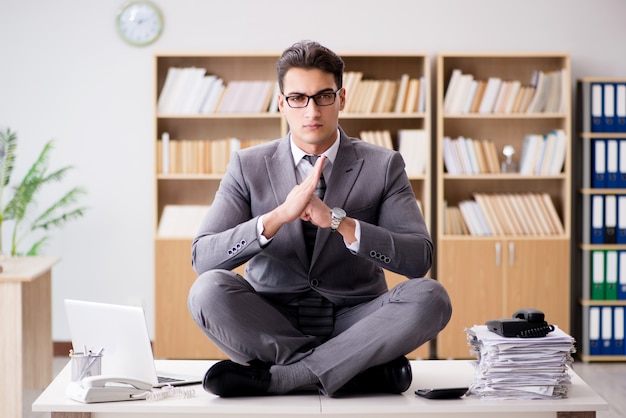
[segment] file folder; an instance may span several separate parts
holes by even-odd
[[[619,187],[619,173],[618,166],[619,160],[618,143],[618,139],[606,139],[606,188],[615,188]]]
[[[626,251],[624,250],[619,251],[618,270],[618,289],[617,296],[618,300],[626,300]]]
[[[615,132],[615,128],[614,124],[615,120],[615,85],[612,83],[604,83],[603,98],[603,132]]]
[[[601,322],[600,307],[596,306],[589,307],[589,355],[597,355],[601,354],[600,330],[601,326]]]
[[[617,300],[618,276],[618,255],[616,250],[610,250],[606,251],[605,264],[605,291],[604,298],[607,300]]]
[[[604,243],[609,244],[616,244],[617,224],[617,202],[616,195],[606,195],[604,204],[605,206],[604,231]]]
[[[603,139],[592,139],[592,175],[591,184],[593,188],[606,188],[606,141]]]
[[[613,308],[610,306],[603,306],[601,309],[601,350],[600,354],[605,355],[611,355],[613,352]]]
[[[617,244],[626,244],[626,195],[618,195],[617,198]]]
[[[605,300],[605,252],[601,250],[595,250],[591,252],[592,261],[591,284],[591,300]]]
[[[616,120],[615,124],[616,126],[615,128],[616,132],[622,133],[626,132],[626,83],[617,83],[616,86],[616,101],[615,106],[616,110],[615,115]]]
[[[591,132],[602,132],[603,122],[603,87],[601,83],[591,83]]]
[[[618,162],[618,169],[619,175],[618,184],[618,188],[626,188],[626,139],[619,139],[618,151],[619,155]]]
[[[591,218],[591,244],[604,244],[604,195],[591,195],[592,203]]]
[[[617,306],[613,308],[614,319],[613,317],[613,326],[614,346],[613,355],[622,355],[626,354],[624,343],[625,323],[625,308],[621,306]]]

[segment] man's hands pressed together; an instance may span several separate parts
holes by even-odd
[[[321,174],[326,157],[323,154],[317,161],[309,175],[299,184],[292,189],[283,203],[263,217],[264,230],[263,235],[268,239],[273,237],[284,224],[291,222],[299,218],[312,222],[316,225],[323,227],[314,220],[320,221],[324,215],[318,211],[326,209],[326,227],[330,227],[330,210],[314,193]],[[312,203],[316,198],[315,209],[311,208]]]

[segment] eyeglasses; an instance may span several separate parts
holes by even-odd
[[[308,106],[310,99],[314,99],[313,100],[317,106],[328,106],[334,104],[336,99],[337,94],[341,91],[341,88],[333,92],[325,92],[316,94],[310,96],[302,94],[298,94],[287,96],[283,94],[287,103],[289,107],[294,108],[304,108]]]

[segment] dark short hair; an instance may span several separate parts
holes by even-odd
[[[333,74],[338,89],[342,88],[342,83],[344,67],[344,62],[339,56],[329,49],[314,41],[301,41],[294,44],[283,52],[277,63],[277,73],[279,86],[281,93],[283,90],[283,83],[285,75],[289,69],[293,68],[314,69],[318,69]]]

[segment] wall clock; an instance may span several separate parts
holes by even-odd
[[[156,41],[162,33],[164,23],[162,14],[160,10],[154,3],[144,0],[135,0],[126,3],[121,7],[117,15],[116,22],[117,31],[123,40],[132,45],[137,46],[146,46]]]

